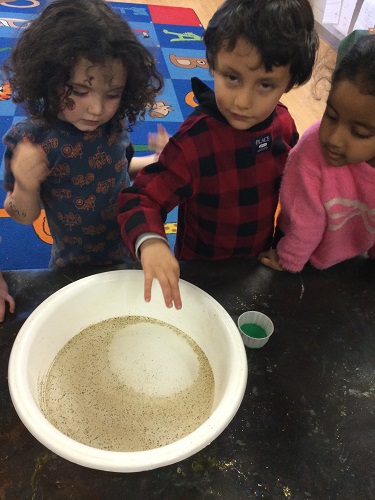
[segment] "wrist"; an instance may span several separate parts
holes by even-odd
[[[145,239],[139,246],[139,253],[141,254],[144,249],[152,245],[154,245],[160,243],[169,247],[168,242],[165,241],[164,238],[158,237],[150,237],[152,238]]]
[[[27,185],[22,182],[18,181],[20,180],[15,180],[13,191],[14,196],[21,195],[33,196],[38,195],[39,198],[39,196],[41,188],[41,184],[35,185]]]

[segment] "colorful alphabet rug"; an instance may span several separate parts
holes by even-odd
[[[208,69],[202,37],[203,28],[193,9],[128,3],[107,2],[127,20],[140,40],[154,55],[165,80],[165,86],[154,106],[147,110],[145,121],[135,126],[131,136],[137,155],[148,154],[147,137],[149,132],[156,132],[158,122],[162,123],[170,135],[174,134],[183,120],[189,115],[197,104],[191,91],[191,77],[197,76],[212,87],[212,78]],[[2,207],[6,192],[0,186],[0,270],[29,269],[48,268],[52,240],[47,222],[43,211],[33,225],[22,225],[12,220]],[[0,67],[8,56],[11,48],[22,29],[48,4],[50,0],[0,0]],[[1,138],[11,125],[24,118],[24,111],[12,102],[11,91],[8,83],[0,80],[0,132]],[[168,215],[166,223],[166,230],[171,248],[174,244],[176,228],[177,208]],[[0,172],[1,185],[4,175],[4,146],[1,141],[0,146],[1,167]]]

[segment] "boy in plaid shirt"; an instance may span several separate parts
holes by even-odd
[[[314,19],[309,0],[226,0],[213,16],[204,34],[207,60],[214,78],[214,92],[197,78],[192,78],[192,87],[199,105],[181,126],[165,147],[157,162],[144,168],[137,176],[133,185],[120,193],[118,219],[125,244],[141,261],[145,276],[145,300],[150,302],[152,281],[155,277],[159,280],[167,307],[181,308],[182,304],[178,285],[179,273],[178,260],[217,260],[255,256],[271,246],[280,180],[289,150],[297,143],[298,135],[294,122],[286,107],[279,103],[279,98],[293,87],[305,83],[311,76],[318,46],[318,38],[314,28]],[[178,205],[178,225],[174,257],[170,250],[164,229],[167,213]]]

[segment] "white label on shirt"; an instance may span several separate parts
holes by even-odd
[[[265,135],[255,138],[254,141],[256,149],[256,154],[259,153],[269,150],[271,148],[271,144],[272,142],[271,137],[269,134],[265,134]]]

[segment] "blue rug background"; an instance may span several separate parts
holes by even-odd
[[[171,135],[176,132],[180,124],[192,111],[196,103],[192,95],[190,82],[191,76],[197,76],[212,87],[212,79],[207,66],[204,45],[202,40],[203,28],[193,9],[174,7],[153,6],[142,4],[107,2],[126,19],[142,42],[155,56],[159,69],[165,78],[165,86],[162,93],[158,98],[158,105],[156,109],[148,110],[145,121],[138,124],[130,135],[137,155],[148,154],[147,145],[148,132],[156,132],[157,124],[162,123]],[[0,187],[0,269],[5,270],[47,268],[49,260],[51,247],[51,239],[43,211],[38,220],[27,226],[17,223],[8,216],[3,208],[6,192]],[[0,67],[9,55],[9,51],[25,24],[39,14],[49,0],[15,0],[11,1],[0,1]],[[11,125],[25,117],[23,110],[0,92],[0,132],[1,138]],[[172,249],[175,240],[177,208],[168,215],[166,229],[169,242]],[[4,146],[1,141],[0,146],[1,165],[0,170],[0,181],[2,186],[4,171]],[[0,85],[4,88],[4,82],[0,81]]]

